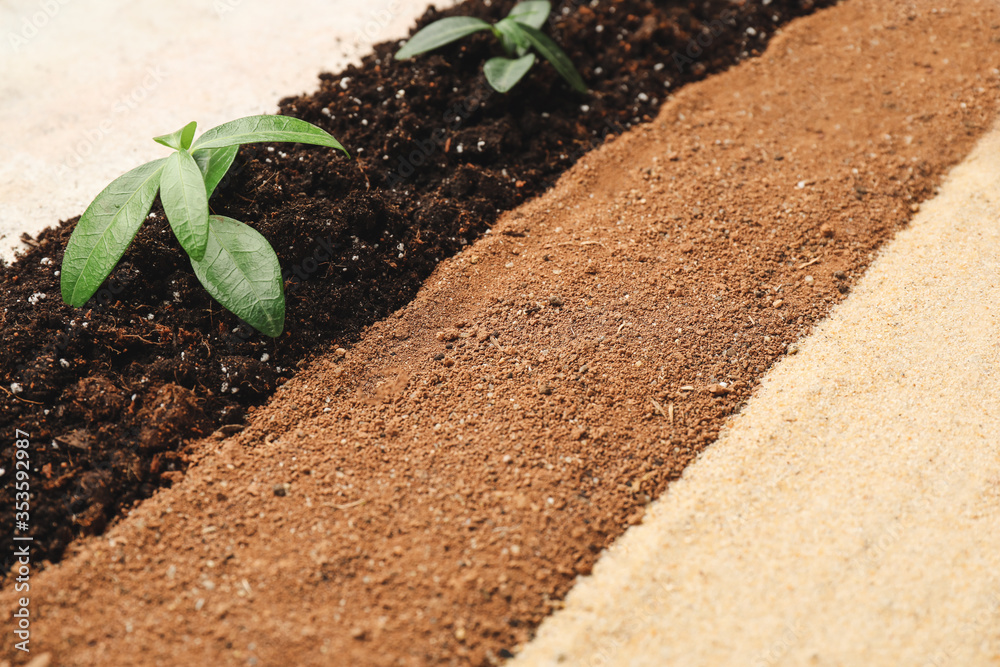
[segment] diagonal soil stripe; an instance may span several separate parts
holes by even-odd
[[[840,298],[880,244],[903,225],[947,168],[963,157],[991,120],[998,98],[998,73],[987,56],[1000,36],[1000,9],[991,3],[850,1],[790,25],[763,57],[680,92],[656,121],[587,156],[549,194],[506,217],[493,233],[438,269],[410,307],[372,328],[355,349],[322,360],[287,385],[244,433],[227,441],[203,441],[201,461],[183,481],[144,504],[101,539],[82,542],[72,557],[32,581],[43,613],[34,627],[65,664],[104,664],[128,646],[138,663],[329,664],[332,655],[343,664],[490,664],[523,642],[610,540],[641,519],[645,507],[715,435],[773,361]],[[84,606],[102,609],[101,617],[82,618]]]
[[[642,665],[687,664],[994,665],[1000,653],[995,631],[1000,617],[1000,395],[997,382],[1000,363],[1000,126],[952,173],[943,189],[873,265],[850,298],[803,344],[801,353],[780,363],[726,434],[655,504],[643,526],[628,532],[568,598],[566,608],[541,626],[538,638],[511,665]]]

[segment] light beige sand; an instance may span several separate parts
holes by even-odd
[[[201,131],[232,118],[275,111],[279,98],[315,89],[320,71],[337,71],[369,51],[373,43],[402,37],[430,2],[393,0],[295,0],[280,3],[267,0],[177,0],[167,3],[139,3],[122,0],[14,0],[0,3],[0,174],[0,256],[10,259],[21,232],[35,233],[79,213],[109,181],[136,165],[163,155],[165,150],[150,139],[197,119]]]
[[[1000,132],[989,135],[875,263],[847,301],[792,355],[779,364],[730,428],[651,509],[644,524],[628,532],[569,595],[565,609],[550,618],[511,666],[572,665],[994,665],[1000,662],[1000,266]]]

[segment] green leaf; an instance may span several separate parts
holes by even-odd
[[[281,271],[277,256],[268,242],[259,232],[235,219],[214,215],[210,217],[208,246],[202,260],[191,260],[195,275],[213,298],[230,311],[265,335],[276,337],[282,333],[285,314],[285,304]]]
[[[67,244],[61,268],[61,290],[64,301],[73,307],[81,307],[88,301],[116,266],[150,211],[157,192],[162,168],[166,158],[141,165],[112,181],[91,203],[80,218]]]
[[[195,150],[192,155],[202,173],[204,179],[207,197],[210,199],[216,188],[228,171],[238,152],[240,146],[236,145],[222,148]]]
[[[533,27],[515,22],[517,29],[524,33],[525,37],[532,47],[544,58],[549,61],[561,76],[578,92],[586,93],[587,89],[580,75],[564,52],[548,37]]]
[[[160,198],[169,223],[184,250],[194,259],[202,260],[208,240],[209,214],[206,186],[202,173],[194,159],[187,151],[176,151],[166,160],[160,180]]]
[[[438,48],[475,32],[492,29],[491,25],[483,20],[471,17],[448,17],[435,22],[425,27],[412,36],[402,48],[395,55],[396,60],[404,60],[416,55]]]
[[[284,116],[261,115],[247,117],[228,122],[208,130],[193,143],[193,150],[227,147],[258,142],[291,142],[325,146],[341,150],[349,157],[349,153],[333,136],[316,126],[296,118]]]
[[[186,150],[190,147],[197,125],[196,121],[192,121],[182,128],[171,134],[154,137],[154,141],[168,147],[178,150]]]
[[[518,3],[506,17],[519,23],[539,29],[544,25],[551,11],[551,4],[546,0],[530,0]]]
[[[511,38],[508,34],[497,31],[497,34],[500,40],[505,53],[510,57],[519,57],[525,55],[527,51],[527,47],[523,46],[518,46]]]
[[[500,37],[503,47],[508,55],[522,57],[529,51],[530,44],[524,32],[520,28],[516,22],[509,18],[504,18],[496,24],[494,32]]]
[[[532,53],[517,59],[511,59],[496,57],[487,61],[484,66],[484,73],[490,85],[498,92],[504,93],[510,90],[530,69],[536,60],[536,56]]]

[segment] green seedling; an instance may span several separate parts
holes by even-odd
[[[209,213],[209,199],[233,163],[240,145],[261,142],[295,142],[329,147],[348,152],[332,135],[309,123],[292,117],[262,115],[237,119],[208,130],[193,142],[196,125],[194,121],[172,134],[155,137],[154,141],[174,150],[169,156],[142,165],[113,180],[90,204],[78,222],[68,242],[61,269],[61,289],[63,300],[74,307],[84,306],[114,269],[150,212],[157,193],[174,234],[189,257],[197,279],[221,305],[264,334],[277,338],[284,328],[285,303],[281,270],[274,250],[259,232],[237,220]]]
[[[430,51],[480,31],[491,31],[500,42],[507,56],[490,58],[484,65],[484,73],[489,84],[497,91],[503,93],[508,91],[524,77],[536,61],[536,52],[551,63],[558,73],[578,92],[586,93],[587,89],[580,75],[564,52],[547,36],[540,31],[551,11],[551,4],[545,0],[529,0],[517,4],[505,18],[494,24],[472,17],[452,17],[442,19],[421,29],[396,53],[395,59],[402,60]]]

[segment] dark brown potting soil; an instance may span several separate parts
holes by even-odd
[[[0,325],[2,329],[0,415],[3,460],[12,462],[14,429],[31,434],[35,475],[31,530],[37,559],[58,559],[74,535],[101,532],[113,516],[184,472],[184,442],[221,428],[226,434],[241,429],[248,407],[261,404],[318,350],[351,342],[367,326],[408,302],[436,264],[482,234],[500,214],[543,191],[579,157],[611,135],[650,119],[673,89],[759,52],[779,25],[829,1],[789,0],[735,4],[722,0],[692,3],[625,0],[592,4],[569,0],[559,3],[547,31],[563,46],[593,91],[590,95],[573,94],[548,65],[540,65],[509,95],[494,94],[483,82],[480,63],[497,49],[488,36],[481,35],[404,64],[391,59],[397,44],[380,44],[360,66],[323,76],[316,94],[282,100],[281,112],[317,123],[337,136],[356,156],[351,162],[332,151],[287,145],[245,147],[212,202],[213,210],[254,224],[274,245],[287,275],[288,318],[284,335],[273,341],[251,331],[204,293],[158,207],[104,289],[85,308],[73,309],[60,302],[57,271],[76,218],[43,232],[16,263],[0,268]],[[466,2],[447,12],[427,11],[420,26],[445,15],[468,14],[496,20],[514,4],[507,0],[493,3]],[[9,474],[0,490],[0,505],[12,507],[14,490]],[[0,513],[0,534],[13,531],[13,512]],[[12,564],[5,550],[2,572]]]

